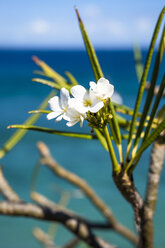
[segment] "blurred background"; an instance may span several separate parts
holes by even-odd
[[[36,75],[32,72],[39,69],[32,60],[32,56],[35,55],[42,59],[59,73],[65,77],[65,71],[70,71],[82,85],[88,87],[88,82],[94,80],[93,73],[84,46],[73,6],[77,6],[91,40],[96,50],[104,75],[115,85],[115,90],[126,105],[134,107],[138,86],[138,81],[136,76],[133,52],[133,45],[136,40],[141,48],[144,62],[158,15],[163,7],[164,1],[160,0],[142,1],[104,1],[70,0],[52,1],[35,0],[22,1],[0,0],[0,115],[0,148],[14,132],[14,130],[7,130],[6,127],[11,124],[22,124],[29,116],[28,111],[36,109],[51,90],[48,86],[40,85],[31,81]],[[122,198],[113,183],[111,176],[111,166],[108,155],[97,141],[90,141],[67,138],[41,133],[37,133],[30,131],[18,145],[1,160],[5,174],[10,183],[24,200],[30,201],[29,191],[32,174],[39,157],[36,146],[37,141],[42,140],[50,147],[52,153],[59,163],[68,169],[85,178],[88,182],[112,209],[119,221],[134,230],[133,212],[130,207]],[[0,243],[3,248],[39,248],[40,244],[35,239],[32,234],[33,227],[40,226],[47,232],[50,224],[29,219],[0,216]],[[56,177],[46,168],[41,168],[37,184],[37,191],[57,202],[60,201],[59,188],[70,192],[75,189],[64,181]],[[164,230],[165,217],[164,212],[165,202],[163,188],[165,184],[165,172],[161,177],[159,197],[155,219],[155,248],[161,248],[165,245]],[[71,198],[68,204],[69,208],[92,220],[103,220],[103,218],[83,195]],[[141,193],[144,194],[149,159],[150,147],[142,158],[140,165],[136,170],[135,180]],[[113,233],[105,232],[100,232],[99,235],[122,248],[132,247],[127,241]],[[63,122],[55,124],[54,120],[48,122],[44,114],[36,124],[61,130],[68,130]],[[64,245],[72,235],[60,226],[55,240],[58,246]],[[82,129],[77,125],[68,131],[74,131],[90,132],[89,127],[85,123]],[[160,70],[159,80],[162,76],[163,69]]]
[[[89,1],[71,0],[69,1],[65,0],[57,1],[50,0],[46,2],[43,0],[30,0],[26,2],[19,0],[0,0],[0,19],[1,23],[0,30],[0,46],[6,48],[40,48],[44,48],[48,49],[52,48],[71,49],[81,48],[82,50],[83,45],[76,21],[76,16],[74,10],[74,6],[78,7],[89,34],[95,46],[101,48],[130,48],[134,39],[138,39],[140,43],[143,47],[147,47],[149,43],[155,23],[162,7],[164,4],[164,0],[138,1],[134,1],[129,0],[123,1],[119,0],[115,2],[113,1],[105,1],[93,0]]]

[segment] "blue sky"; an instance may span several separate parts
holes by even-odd
[[[137,1],[127,0],[115,0],[117,1],[107,0],[104,1],[96,0],[29,0],[25,1],[21,0],[0,0],[0,47],[15,47],[22,48],[26,47],[45,48],[79,48],[84,47],[78,26],[77,20],[74,9],[75,4],[78,8],[81,16],[92,41],[95,46],[104,48],[111,47],[131,47],[133,42],[136,40],[140,41],[141,46],[148,46],[153,30],[155,23],[160,12],[164,5],[164,0],[141,0]]]

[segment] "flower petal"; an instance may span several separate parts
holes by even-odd
[[[79,85],[75,85],[77,86],[73,86],[71,89],[71,93],[77,100],[82,101],[84,96],[86,92],[86,90],[83,86]]]
[[[63,114],[62,114],[56,118],[56,122],[58,122],[62,120],[63,116]]]
[[[84,118],[81,114],[80,119],[80,127],[84,126],[83,125]]]
[[[100,78],[97,82],[97,85],[102,84],[108,85],[109,84],[109,80],[108,80],[104,78]]]
[[[52,111],[61,111],[62,110],[60,106],[60,104],[59,97],[57,96],[52,97],[51,100],[50,98],[48,102],[50,107]]]
[[[88,110],[84,107],[83,102],[76,100],[78,99],[72,98],[69,100],[69,106],[70,108],[68,109],[75,109],[72,111],[77,111],[83,114],[84,113]]]
[[[70,121],[65,124],[69,127],[71,127],[80,121],[76,119],[71,121]]]
[[[114,91],[114,86],[112,84],[109,84],[108,88],[107,86],[107,92],[106,93],[107,97],[111,97],[113,95]]]
[[[67,107],[68,106],[68,102],[70,98],[69,91],[67,89],[63,88],[62,88],[60,92],[60,102],[61,106],[63,109]]]
[[[52,112],[47,115],[47,119],[50,120],[55,118],[60,115],[61,115],[61,112]]]
[[[89,112],[95,113],[99,111],[104,105],[105,104],[101,101],[98,101],[95,105],[91,106],[89,110],[91,111]]]
[[[90,84],[90,90],[95,90],[96,86],[97,86],[95,82],[92,81],[88,84]]]

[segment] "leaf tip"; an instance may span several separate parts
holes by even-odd
[[[7,129],[9,129],[13,127],[13,125],[9,125],[8,127],[7,125]]]
[[[79,22],[82,22],[79,12],[77,6],[74,6],[78,19]]]

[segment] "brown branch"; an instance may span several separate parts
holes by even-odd
[[[133,208],[135,216],[136,226],[138,230],[139,232],[140,230],[141,222],[141,218],[140,213],[143,206],[143,200],[139,193],[138,192],[135,185],[133,181],[133,178],[129,177],[127,173],[123,172],[122,172],[118,174],[114,174],[113,177],[115,183],[117,187],[126,200],[130,203]]]
[[[35,228],[33,231],[33,234],[38,241],[46,247],[49,248],[57,248],[57,245],[56,247],[53,241],[48,234],[44,232],[39,228]]]
[[[22,202],[22,201],[19,197],[13,190],[6,180],[3,174],[2,169],[0,166],[0,192],[3,196],[6,199],[11,202]]]
[[[146,193],[144,205],[142,213],[142,222],[141,241],[139,247],[153,248],[153,218],[157,201],[159,183],[160,181],[160,177],[164,162],[165,158],[165,131],[163,132],[161,136],[159,136],[155,142],[154,142],[151,154],[150,167],[149,166],[148,180]]]
[[[74,212],[65,208],[62,206],[55,203],[44,196],[36,192],[32,192],[31,196],[32,200],[39,204],[40,206],[45,207],[51,208],[54,209],[61,211],[65,211],[71,218],[72,215],[73,219],[75,217],[83,222],[86,222],[87,224],[90,228],[99,229],[111,229],[111,225],[110,227],[109,223],[102,223],[94,222],[90,222],[86,220],[82,217],[78,215]]]
[[[80,240],[76,238],[72,240],[67,244],[62,247],[63,248],[73,248],[77,246],[80,241]]]
[[[36,204],[26,203],[4,202],[0,202],[0,214],[17,217],[15,216],[28,217],[49,221],[53,221],[58,222],[62,224],[69,230],[73,233],[80,239],[87,243],[89,245],[94,248],[113,248],[115,247],[111,245],[100,238],[94,235],[94,234],[89,226],[84,220],[80,219],[76,216],[70,215],[67,211],[45,207],[34,205]]]
[[[133,243],[137,245],[137,237],[129,230],[125,227],[123,226],[116,220],[108,206],[104,203],[90,186],[83,179],[79,177],[75,174],[65,169],[56,162],[52,157],[48,148],[43,142],[39,142],[37,146],[42,157],[41,162],[41,163],[47,166],[58,176],[79,187],[90,200],[101,212],[106,218],[110,224],[113,230],[117,232],[122,235]]]

